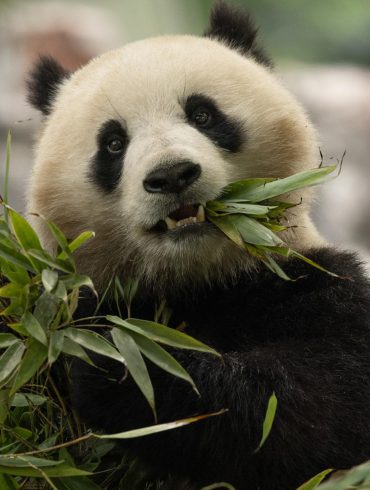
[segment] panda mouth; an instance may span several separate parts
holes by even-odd
[[[200,204],[185,204],[170,213],[167,217],[159,221],[152,230],[159,231],[178,230],[178,229],[194,225],[205,223],[205,213],[204,206]]]

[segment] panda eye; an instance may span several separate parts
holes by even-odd
[[[198,107],[191,115],[191,122],[195,124],[196,126],[204,128],[209,126],[212,120],[212,116],[209,110],[204,107]]]
[[[108,142],[107,146],[108,152],[115,155],[121,153],[124,147],[123,141],[119,138],[115,138]]]

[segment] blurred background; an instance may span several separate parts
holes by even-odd
[[[260,39],[276,63],[276,71],[285,84],[304,105],[319,130],[324,163],[340,160],[346,150],[341,177],[322,188],[313,212],[314,219],[322,233],[337,246],[357,248],[370,263],[370,0],[228,0],[233,4],[246,7],[253,13],[260,30]],[[207,17],[214,0],[131,0],[31,1],[0,0],[0,189],[3,189],[6,135],[10,127],[13,135],[10,186],[10,203],[20,210],[24,209],[25,191],[33,160],[32,148],[35,135],[40,124],[40,117],[25,101],[25,79],[30,68],[41,52],[52,55],[68,69],[77,68],[99,53],[140,38],[167,33],[187,33],[200,35],[207,24]]]

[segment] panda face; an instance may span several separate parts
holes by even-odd
[[[303,111],[266,67],[213,39],[184,36],[171,36],[140,41],[97,58],[68,78],[62,80],[51,106],[47,105],[47,118],[39,142],[29,195],[28,211],[41,214],[55,221],[71,239],[85,229],[95,230],[96,238],[79,254],[80,269],[91,275],[100,288],[115,274],[140,276],[148,282],[172,284],[206,282],[251,266],[252,260],[203,218],[205,202],[219,196],[224,186],[241,178],[268,176],[281,177],[316,165],[316,148],[314,132]],[[300,232],[311,245],[317,236],[308,219],[306,206],[302,206],[297,214],[300,222],[305,221],[306,231],[288,233],[286,238],[293,244]],[[34,223],[47,245],[51,246],[50,238],[41,221],[35,218]]]

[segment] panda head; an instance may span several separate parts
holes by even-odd
[[[222,279],[254,266],[252,258],[238,248],[209,223],[203,222],[202,205],[218,196],[225,185],[233,181],[250,177],[282,177],[317,165],[317,147],[314,131],[303,110],[277,80],[264,53],[256,44],[256,30],[247,15],[219,1],[212,12],[209,26],[204,37],[186,36],[164,36],[136,42],[100,56],[73,74],[67,72],[51,58],[42,58],[29,78],[29,101],[46,115],[36,151],[36,160],[29,191],[28,210],[54,220],[70,239],[86,229],[94,230],[97,236],[80,251],[77,258],[81,270],[93,278],[101,290],[115,273],[123,278],[135,276],[157,289],[192,286]],[[300,250],[321,241],[308,218],[308,193],[303,205],[296,208],[290,224],[296,219],[300,226],[287,232],[284,239]],[[54,246],[42,220],[34,218],[34,224],[47,247]]]

